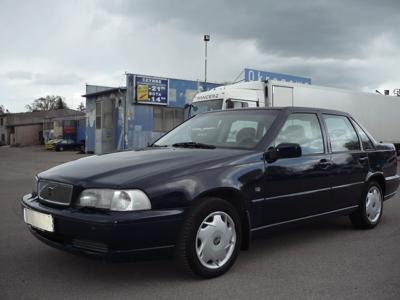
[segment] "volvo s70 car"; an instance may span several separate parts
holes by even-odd
[[[115,256],[134,255],[145,250],[173,250],[180,265],[201,277],[209,278],[223,274],[233,265],[241,249],[248,249],[252,233],[269,228],[320,217],[348,215],[355,228],[372,229],[378,224],[382,216],[384,202],[395,194],[400,182],[400,177],[396,174],[397,162],[395,148],[390,144],[377,143],[369,133],[353,118],[344,112],[310,108],[289,107],[285,108],[227,110],[198,114],[180,125],[143,150],[91,156],[57,166],[37,175],[34,191],[22,199],[24,219],[33,235],[50,246],[72,252],[100,256]]]

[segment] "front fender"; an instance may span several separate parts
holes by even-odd
[[[261,160],[251,163],[204,170],[180,177],[174,178],[167,178],[162,182],[146,187],[145,190],[152,202],[152,206],[156,208],[173,208],[190,206],[197,199],[207,195],[221,195],[225,192],[231,196],[235,195],[241,201],[244,208],[249,210],[250,200],[260,198],[261,189],[264,173],[264,164]]]

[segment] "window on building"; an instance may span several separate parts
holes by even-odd
[[[75,126],[75,120],[64,120],[64,126],[68,126],[73,127]]]
[[[176,108],[162,107],[163,106],[157,107],[159,106],[153,108],[153,130],[155,131],[166,132],[183,122],[183,114],[184,110],[180,108]]]
[[[101,129],[102,127],[102,109],[101,102],[97,102],[96,105],[96,129]]]
[[[3,118],[0,118],[0,126],[3,126]]]
[[[43,124],[44,130],[52,130],[54,127],[54,122],[52,121],[48,122],[46,122]]]
[[[114,127],[113,114],[113,101],[109,99],[108,99],[102,102],[102,128],[105,129],[105,128],[109,129]]]
[[[321,128],[317,117],[315,114],[307,113],[294,113],[289,116],[282,128],[275,141],[275,146],[276,146],[282,143],[296,143],[300,145],[304,155],[311,154],[320,154],[324,152],[323,138]]]
[[[86,121],[85,119],[79,119],[78,122],[78,126],[82,128],[85,127]]]
[[[324,115],[324,119],[328,133],[333,153],[334,152],[340,152],[345,151],[360,150],[360,144],[356,132],[347,117],[334,115]]]
[[[5,140],[5,135],[3,134],[1,134],[1,142],[3,142],[4,144]]]

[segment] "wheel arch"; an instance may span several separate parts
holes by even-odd
[[[382,190],[383,196],[385,195],[386,187],[385,177],[384,176],[382,172],[374,172],[376,173],[371,173],[367,175],[366,182],[376,181],[380,186]]]
[[[251,237],[250,228],[250,218],[248,206],[248,203],[242,193],[238,190],[234,188],[214,188],[214,189],[206,191],[198,195],[193,199],[192,203],[194,206],[197,202],[206,197],[214,197],[222,199],[228,202],[233,205],[239,214],[241,220],[242,232],[243,236],[242,237],[241,249],[245,250],[249,249]]]

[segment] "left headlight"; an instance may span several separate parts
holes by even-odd
[[[77,205],[83,207],[92,207],[112,210],[113,211],[124,211],[147,210],[151,209],[151,203],[148,197],[143,191],[139,190],[123,190],[101,189],[87,189],[82,191],[80,195],[78,200]]]

